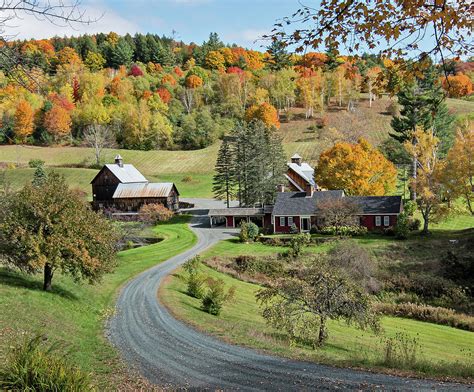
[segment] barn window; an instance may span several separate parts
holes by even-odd
[[[375,219],[375,225],[377,226],[381,226],[381,216],[376,216]]]
[[[278,225],[282,226],[285,226],[285,217],[280,217],[279,220],[280,224]]]
[[[384,216],[384,226],[386,226],[386,227],[390,225],[390,217],[388,216]]]
[[[293,221],[293,217],[288,217],[288,226],[292,226],[294,222]]]

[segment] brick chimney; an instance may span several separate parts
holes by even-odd
[[[119,167],[123,167],[123,159],[120,154],[119,154],[115,156],[115,165],[116,163]]]
[[[295,154],[291,157],[291,162],[296,164],[300,166],[301,166],[302,162],[302,157],[298,154],[297,153]]]

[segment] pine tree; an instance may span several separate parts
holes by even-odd
[[[291,57],[288,53],[286,49],[286,45],[281,41],[275,40],[266,48],[270,56],[269,60],[267,62],[269,68],[273,71],[277,71],[290,66],[291,64]]]
[[[229,138],[225,138],[219,150],[215,168],[216,173],[213,179],[213,192],[216,199],[221,200],[226,200],[226,204],[229,209],[230,205],[230,200],[235,197],[237,181],[235,174],[235,151],[234,146]]]
[[[47,177],[47,174],[44,168],[44,164],[38,164],[34,173],[32,183],[33,186],[38,187],[42,186],[46,181]]]

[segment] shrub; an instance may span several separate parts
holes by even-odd
[[[192,176],[188,176],[190,175],[183,177],[182,180],[183,183],[189,183],[193,181],[193,180]]]
[[[421,226],[421,222],[420,220],[416,218],[416,219],[411,218],[409,221],[408,226],[409,224],[409,230],[412,231],[417,231],[419,230]]]
[[[206,283],[208,287],[202,299],[202,309],[206,312],[210,314],[218,316],[222,309],[223,305],[235,295],[235,288],[231,287],[227,292],[225,290],[224,281],[220,279],[207,278]]]
[[[28,165],[30,168],[34,168],[43,167],[45,165],[45,161],[44,161],[40,159],[31,159],[30,161],[29,159]]]
[[[310,234],[306,233],[302,233],[297,235],[296,235],[291,238],[289,246],[290,247],[289,252],[289,256],[294,257],[298,257],[301,253],[303,249],[303,247],[307,245],[311,242],[311,238]]]
[[[296,234],[300,231],[299,230],[295,223],[293,223],[290,227],[290,233],[292,234]]]
[[[141,220],[154,224],[163,221],[167,221],[173,217],[173,212],[168,209],[162,204],[157,203],[155,204],[146,204],[141,207],[140,211]]]
[[[397,239],[399,239],[404,240],[408,238],[409,230],[410,232],[409,223],[409,219],[406,213],[404,212],[398,216],[397,223],[394,229],[395,235]]]
[[[234,268],[237,272],[242,273],[246,273],[252,275],[259,273],[263,274],[267,276],[272,277],[281,276],[284,270],[284,266],[285,262],[271,257],[259,257],[244,255],[235,258],[233,262]]]
[[[329,121],[327,116],[322,116],[324,117],[316,118],[315,122],[315,126],[320,129],[321,129],[327,126],[329,122]]]
[[[199,256],[196,256],[186,262],[183,266],[183,268],[188,274],[186,279],[187,287],[187,294],[195,298],[202,299],[204,292],[204,279],[199,273],[199,267],[201,262]]]
[[[464,314],[455,312],[454,310],[441,307],[436,307],[422,304],[406,303],[397,304],[391,303],[378,303],[376,306],[376,310],[386,315],[401,317],[439,324],[474,332],[474,317]]]
[[[44,337],[39,335],[24,341],[11,349],[5,362],[5,366],[0,369],[0,390],[25,391],[94,391],[89,376],[70,364],[66,356],[55,353],[59,347],[57,344],[51,344],[47,348],[43,343]]]
[[[332,226],[325,226],[321,228],[317,231],[319,234],[330,235],[353,236],[362,236],[367,234],[369,232],[365,226],[360,226],[352,225],[350,226],[342,226],[338,227]]]
[[[242,222],[241,224],[241,228],[239,236],[241,242],[250,242],[248,241],[254,242],[257,237],[259,233],[259,230],[257,225],[251,222]]]
[[[394,337],[386,338],[384,343],[384,354],[383,365],[393,368],[411,368],[415,367],[418,360],[418,355],[420,352],[420,346],[417,338],[412,338],[405,334],[401,333],[397,333]]]

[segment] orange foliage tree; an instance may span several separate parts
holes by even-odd
[[[167,104],[169,103],[172,97],[171,92],[170,94],[169,90],[164,87],[159,87],[156,91],[157,93],[160,97],[163,102]]]
[[[59,63],[63,65],[66,64],[77,64],[81,63],[81,59],[77,53],[73,48],[69,47],[65,47],[58,52],[57,51],[57,56]]]
[[[211,69],[222,70],[225,68],[225,59],[222,53],[218,51],[211,51],[206,55],[205,62],[207,67]]]
[[[261,120],[267,127],[274,126],[278,128],[281,126],[278,117],[278,112],[274,106],[266,102],[259,105],[253,105],[249,107],[246,111],[245,117],[246,121]]]
[[[69,112],[60,105],[55,105],[45,114],[44,121],[44,125],[47,130],[53,137],[55,141],[59,140],[64,137],[70,135],[71,121],[71,117]]]
[[[446,78],[442,78],[442,86],[447,92],[450,97],[457,98],[469,95],[473,92],[473,84],[470,78],[466,75],[461,73],[456,75],[450,75]]]
[[[195,75],[190,75],[186,78],[185,83],[185,84],[187,88],[191,88],[193,89],[199,87],[203,85],[203,81],[199,76]]]
[[[34,111],[29,102],[25,100],[21,100],[18,104],[15,111],[14,118],[14,131],[15,135],[20,141],[24,142],[28,136],[29,136],[33,133],[34,123]]]
[[[389,161],[376,149],[369,144],[365,139],[361,138],[356,144],[352,144],[344,142],[337,143],[331,148],[323,152],[320,156],[315,176],[318,183],[321,187],[332,189],[343,189],[347,194],[354,195],[384,195],[391,191],[395,187],[397,178],[397,171],[394,165]]]
[[[168,74],[164,75],[161,81],[162,84],[168,84],[172,86],[175,86],[176,84],[176,80],[171,74]]]

